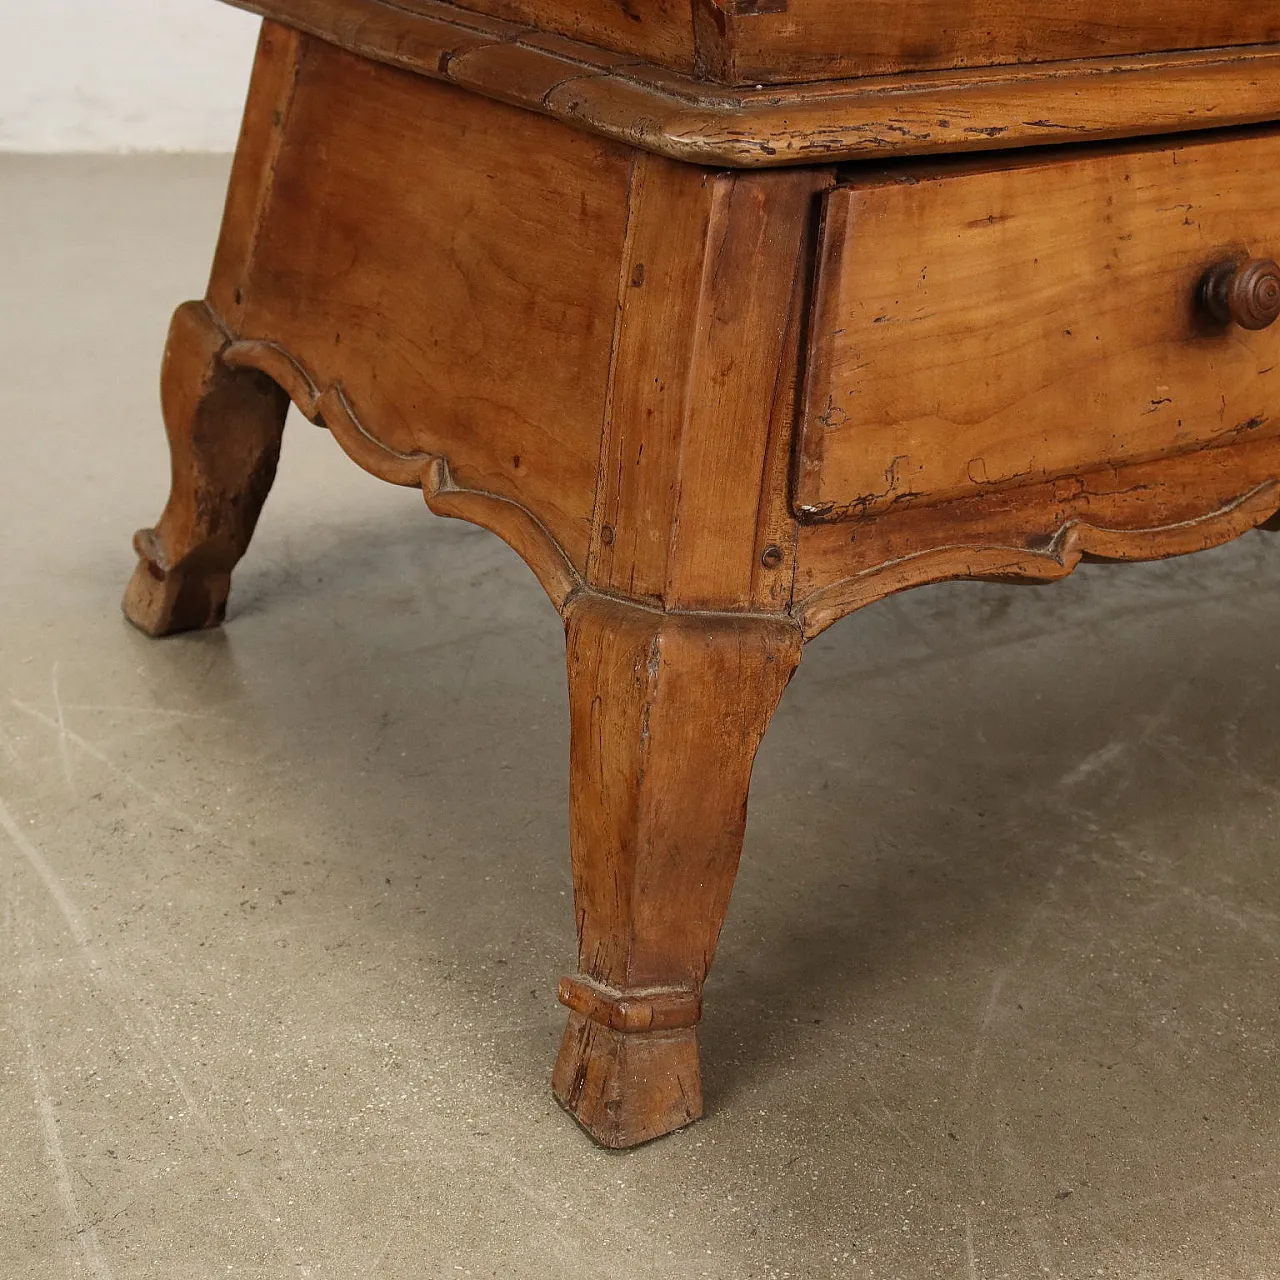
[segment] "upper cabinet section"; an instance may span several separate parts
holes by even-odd
[[[706,74],[732,84],[796,81],[1066,60],[1258,44],[1280,40],[1280,5],[1274,0],[876,0],[723,0],[724,8],[707,0],[694,0],[699,62]],[[574,0],[528,0],[530,8],[543,7],[550,22],[549,5]]]

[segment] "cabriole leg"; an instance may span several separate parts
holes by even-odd
[[[703,985],[723,922],[741,850],[752,762],[766,726],[800,657],[800,633],[782,621],[702,615],[664,615],[594,596],[571,604],[566,621],[571,718],[572,857],[579,942],[579,972],[561,983],[560,998],[571,1010],[552,1083],[557,1098],[596,1140],[609,1147],[629,1147],[681,1127],[703,1112],[696,1034]]]
[[[232,570],[246,550],[275,474],[289,398],[276,384],[260,372],[228,368],[219,358],[228,340],[204,303],[181,305],[171,323],[162,369],[162,408],[171,451],[172,479],[170,495],[157,528],[140,531],[133,540],[140,560],[123,598],[125,615],[144,632],[154,636],[218,625],[223,620]]]

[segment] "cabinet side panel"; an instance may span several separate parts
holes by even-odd
[[[539,116],[369,61],[308,38],[267,207],[261,219],[237,337],[279,345],[319,389],[338,387],[364,430],[393,452],[444,454],[457,484],[520,502],[543,523],[580,571],[586,564],[633,152]]]

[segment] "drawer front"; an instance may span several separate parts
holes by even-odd
[[[809,521],[853,518],[1155,458],[1280,431],[1280,324],[1254,330],[1209,314],[1201,285],[1211,268],[1280,257],[1280,132],[1207,141],[1031,158],[999,164],[903,169],[839,186],[828,196],[820,244],[794,496],[798,516]],[[1271,298],[1267,269],[1256,267],[1247,283]]]

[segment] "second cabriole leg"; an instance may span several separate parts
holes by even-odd
[[[566,621],[571,720],[572,857],[579,940],[579,972],[561,983],[561,999],[571,1012],[552,1082],[557,1098],[600,1143],[612,1147],[629,1147],[678,1128],[702,1114],[702,1100],[696,1033],[703,984],[714,954],[741,852],[751,771],[757,747],[800,656],[800,632],[783,620],[657,613],[593,595],[572,604]]]
[[[229,340],[204,303],[183,304],[173,316],[162,369],[162,405],[171,454],[172,478],[170,495],[157,528],[140,531],[134,538],[139,561],[124,598],[125,615],[144,632],[154,636],[218,625],[223,619],[232,570],[246,550],[274,478],[289,400],[283,389],[260,372],[226,367],[220,356]]]

